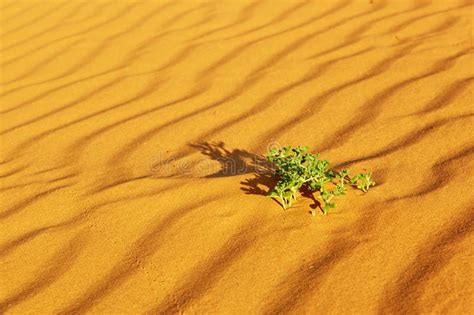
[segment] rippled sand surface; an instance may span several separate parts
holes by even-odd
[[[473,1],[294,0],[128,1],[0,1],[0,6],[0,152],[0,313],[11,314],[134,314],[138,313],[297,314],[466,314],[474,312],[473,262],[474,184],[474,114]],[[285,211],[265,195],[276,181],[263,170],[262,156],[269,146],[307,145],[332,161],[335,168],[371,169],[378,184],[368,195],[351,191],[328,216],[308,214],[316,205],[313,199],[302,196],[294,207]]]

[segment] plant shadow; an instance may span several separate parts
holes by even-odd
[[[204,155],[220,163],[220,169],[215,173],[205,176],[207,178],[212,178],[227,177],[246,174],[253,174],[253,177],[247,178],[241,182],[241,190],[247,194],[260,195],[266,195],[276,185],[277,179],[273,174],[273,165],[264,156],[252,153],[245,150],[237,149],[226,149],[224,142],[202,142],[197,144],[190,144],[191,147],[200,151]]]
[[[224,142],[202,142],[195,144],[190,144],[190,146],[220,164],[219,170],[209,175],[206,175],[205,178],[214,178],[227,177],[246,174],[250,174],[254,175],[240,182],[242,191],[246,194],[267,196],[270,191],[274,188],[278,180],[277,176],[274,175],[275,171],[273,163],[269,162],[263,155],[256,154],[240,149],[227,149]],[[307,187],[303,187],[301,191],[302,196],[313,201],[309,208],[314,209],[321,208],[321,204]],[[273,199],[275,203],[280,204],[277,200]],[[313,214],[315,212],[309,211]]]
[[[313,192],[308,189],[308,187],[304,186],[303,186],[301,190],[301,195],[304,197],[309,199],[313,201],[314,203],[310,205],[310,208],[313,209],[321,208],[321,204],[314,196]]]

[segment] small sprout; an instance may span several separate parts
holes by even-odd
[[[338,173],[338,177],[340,181],[341,186],[344,187],[345,183],[348,182],[347,178],[349,175],[349,171],[347,169],[343,169]]]
[[[324,203],[322,210],[323,210],[323,214],[326,215],[328,214],[329,209],[337,207],[335,203],[331,203],[332,198],[335,196],[334,192],[326,190],[327,189],[321,188],[320,191],[320,195]]]
[[[375,186],[375,182],[371,180],[372,173],[360,173],[350,178],[348,169],[344,169],[337,172],[330,170],[330,163],[326,160],[319,160],[320,155],[308,153],[308,147],[299,146],[294,148],[288,146],[281,149],[273,149],[268,152],[267,159],[275,165],[275,174],[280,178],[273,190],[267,196],[274,198],[281,204],[284,209],[290,208],[296,199],[300,190],[304,187],[313,192],[318,191],[322,202],[322,213],[327,214],[329,210],[336,207],[332,198],[346,194],[346,184],[357,187],[366,193],[371,186]],[[316,212],[312,211],[310,213],[314,216]]]
[[[368,192],[368,191],[371,186],[375,186],[375,183],[371,178],[372,173],[370,172],[368,173],[361,173],[356,175],[351,178],[351,184],[364,192]]]

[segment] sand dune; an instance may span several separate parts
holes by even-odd
[[[474,124],[473,1],[300,0],[212,1],[5,1],[0,2],[0,62],[1,66],[0,175],[0,314],[146,313],[293,314],[415,314],[422,313],[463,314],[474,313],[473,235],[474,201],[472,197],[474,144],[472,134]],[[328,216],[308,214],[318,201],[303,196],[293,208],[283,211],[276,202],[264,196],[275,183],[262,156],[268,148],[279,145],[308,145],[339,168],[371,169],[378,184],[369,194],[350,192]]]

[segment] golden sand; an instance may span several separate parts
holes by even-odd
[[[258,0],[166,1],[0,1],[1,18],[0,223],[0,314],[90,313],[131,314],[141,313],[298,314],[415,314],[419,313],[474,314],[473,255],[474,116],[473,1],[376,0],[306,1]],[[285,211],[264,195],[276,182],[256,165],[270,145],[308,145],[339,168],[371,169],[378,184],[368,195],[351,191],[328,216],[308,214],[316,202],[303,196],[293,208]]]

